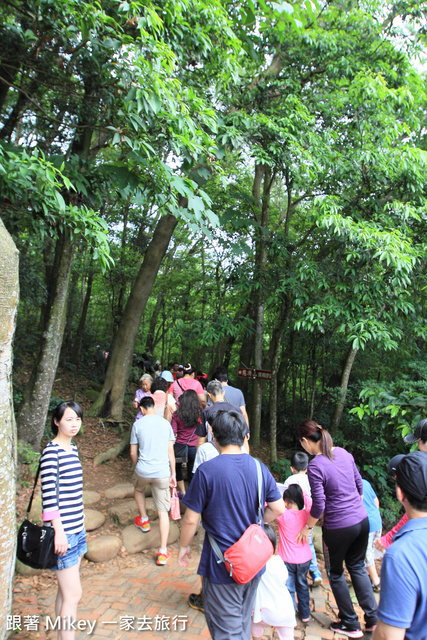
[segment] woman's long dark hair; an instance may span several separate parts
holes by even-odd
[[[55,423],[55,419],[58,423],[61,420],[67,408],[69,408],[73,410],[79,418],[83,419],[83,412],[80,406],[76,402],[72,401],[64,401],[59,404],[54,410],[52,414],[51,423],[51,427],[52,433],[56,436],[58,433],[58,427]]]
[[[201,414],[201,405],[197,393],[193,390],[185,390],[179,397],[179,405],[176,413],[180,417],[186,428],[193,427],[195,426],[199,419]]]
[[[320,441],[322,454],[331,460],[333,460],[333,451],[332,453],[333,443],[332,438],[329,433],[323,427],[313,420],[304,420],[297,426],[296,436],[298,440],[305,438],[310,440],[316,443]]]

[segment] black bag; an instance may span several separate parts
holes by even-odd
[[[175,442],[174,444],[175,462],[179,464],[188,463],[188,444],[193,437],[197,428],[196,427],[188,440],[186,444],[178,443]]]
[[[187,463],[188,459],[188,444],[174,443],[175,462],[179,464],[186,463]]]
[[[40,461],[38,468],[25,519],[19,528],[17,540],[17,558],[24,564],[37,569],[44,569],[53,567],[57,561],[57,554],[54,553],[54,541],[55,533],[53,527],[44,525],[42,526],[32,523],[29,519],[33,498],[39,475],[41,466]],[[56,493],[58,501],[58,482],[59,468],[58,466],[56,482]]]
[[[25,519],[21,525],[18,532],[17,553],[17,558],[24,564],[37,569],[44,569],[53,567],[57,561],[57,554],[54,553],[54,541],[55,533],[53,527],[49,526],[40,526],[31,522],[29,519]]]

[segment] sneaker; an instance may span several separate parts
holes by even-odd
[[[302,622],[305,623],[309,623],[311,618],[309,617],[307,618],[301,618]]]
[[[137,516],[134,520],[134,525],[138,528],[144,532],[149,532],[151,529],[150,521],[148,520],[144,521],[144,523],[141,519],[141,516]]]
[[[315,572],[312,577],[313,581],[313,587],[315,587],[319,586],[323,584],[323,580],[321,575],[320,572]]]
[[[362,638],[364,634],[363,633],[360,628],[356,629],[351,627],[340,621],[335,622],[331,622],[330,629],[336,633],[352,638]]]
[[[374,625],[366,626],[365,629],[365,633],[369,633],[374,631],[377,627],[377,624],[372,624]]]
[[[203,591],[199,594],[190,594],[188,601],[188,605],[192,608],[196,610],[200,611],[204,613],[204,604]]]
[[[166,565],[168,558],[169,560],[170,555],[168,551],[165,553],[159,551],[157,558],[156,564],[161,566]]]

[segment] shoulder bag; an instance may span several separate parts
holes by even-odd
[[[187,463],[188,459],[188,447],[190,441],[193,437],[197,428],[197,425],[193,432],[190,436],[186,444],[180,443],[174,443],[175,462],[179,464]]]
[[[218,563],[224,563],[225,567],[231,578],[238,584],[246,584],[252,580],[272,556],[274,552],[273,546],[262,526],[262,503],[261,499],[262,479],[262,473],[259,461],[255,459],[257,470],[258,492],[258,524],[253,524],[248,527],[239,540],[222,553],[215,539],[208,533],[208,537]]]
[[[57,561],[57,554],[54,553],[54,543],[55,531],[51,525],[44,525],[42,526],[32,523],[29,517],[35,490],[39,476],[41,467],[41,460],[37,470],[34,484],[26,514],[26,518],[21,525],[18,532],[17,541],[17,558],[24,564],[37,569],[44,569],[53,567]],[[57,501],[59,504],[58,480],[59,482],[59,460],[58,462],[56,481],[56,491]]]

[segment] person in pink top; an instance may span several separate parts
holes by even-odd
[[[295,609],[297,611],[295,591],[298,599],[298,613],[303,623],[310,621],[309,589],[307,579],[307,575],[312,557],[312,553],[308,541],[302,542],[296,542],[296,538],[301,530],[307,523],[312,503],[311,498],[304,492],[298,484],[292,484],[283,492],[283,498],[287,511],[277,518],[277,522],[279,530],[279,544],[277,553],[284,561],[288,571],[287,587],[292,598]]]
[[[171,386],[170,390],[173,394],[175,400],[179,403],[179,398],[186,390],[194,390],[197,394],[203,410],[206,406],[207,401],[205,392],[200,382],[194,378],[196,371],[189,362],[183,366],[184,376],[181,378],[176,380]]]

